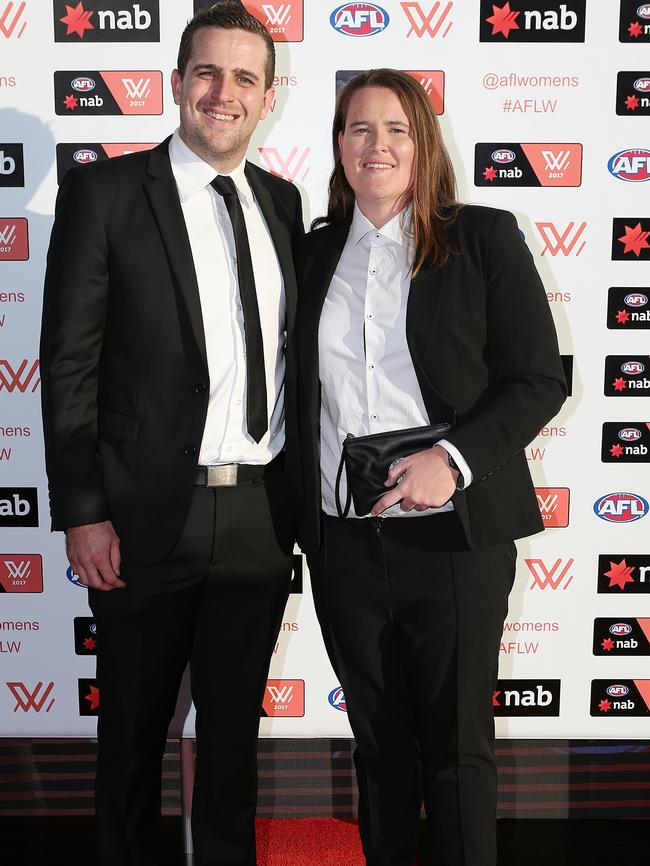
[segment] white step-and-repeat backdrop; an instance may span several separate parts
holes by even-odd
[[[650,402],[650,4],[634,0],[396,0],[344,4],[323,0],[244,0],[244,5],[269,27],[277,43],[276,98],[251,144],[250,159],[300,186],[308,220],[322,213],[331,165],[330,128],[337,86],[357,70],[387,65],[408,71],[422,83],[437,110],[456,167],[462,200],[509,208],[516,216],[544,280],[572,392],[565,406],[526,449],[547,531],[519,545],[518,575],[501,644],[501,679],[493,698],[499,736],[565,738],[646,737],[650,712]],[[182,27],[202,2],[143,0],[0,0],[0,736],[93,736],[100,697],[93,679],[96,636],[83,589],[67,567],[61,534],[50,535],[40,416],[38,337],[44,264],[58,180],[69,165],[90,163],[155,144],[176,127],[177,112],[168,87]],[[322,650],[305,568],[296,556],[298,574],[276,647],[265,701],[262,734],[276,736],[349,736],[344,698]],[[223,713],[238,712],[224,692]]]

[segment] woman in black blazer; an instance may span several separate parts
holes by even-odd
[[[299,421],[304,504],[299,542],[308,556],[316,608],[331,662],[343,687],[356,744],[360,834],[368,866],[411,866],[415,852],[421,803],[425,805],[436,848],[445,866],[494,866],[496,795],[492,702],[501,633],[515,571],[515,539],[543,529],[523,449],[560,407],[567,394],[556,336],[543,287],[511,213],[457,203],[454,174],[434,112],[421,86],[405,73],[381,68],[355,76],[339,94],[333,127],[334,169],[330,180],[328,211],[296,249],[298,282]],[[386,476],[386,490],[367,515],[341,516],[336,506],[335,481],[343,438],[439,423],[452,425],[443,440],[403,459]]]

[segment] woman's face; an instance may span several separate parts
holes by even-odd
[[[363,212],[365,206],[374,210],[387,208],[396,213],[404,207],[410,197],[406,195],[411,189],[415,146],[411,137],[408,120],[397,95],[389,88],[369,86],[355,92],[349,103],[345,128],[339,135],[339,144],[342,164],[348,181],[355,194],[356,200]]]

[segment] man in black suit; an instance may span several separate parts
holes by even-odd
[[[255,866],[255,759],[260,710],[271,655],[289,589],[294,527],[284,474],[284,390],[293,391],[293,358],[284,350],[290,343],[297,295],[290,248],[303,229],[299,194],[292,185],[245,162],[246,147],[258,121],[266,116],[273,96],[274,45],[266,29],[239,4],[225,4],[198,12],[184,31],[171,87],[180,111],[180,129],[155,149],[67,172],[59,192],[46,273],[41,350],[44,428],[53,530],[65,530],[68,560],[90,591],[90,603],[97,622],[100,701],[96,802],[100,862],[106,866],[158,865],[161,759],[182,673],[189,660],[196,716],[197,760],[192,820],[197,866]]]

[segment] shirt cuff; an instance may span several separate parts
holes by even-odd
[[[444,448],[454,460],[460,473],[457,483],[457,490],[464,490],[472,484],[473,476],[471,470],[459,450],[452,444],[444,439],[440,439],[436,444]]]

